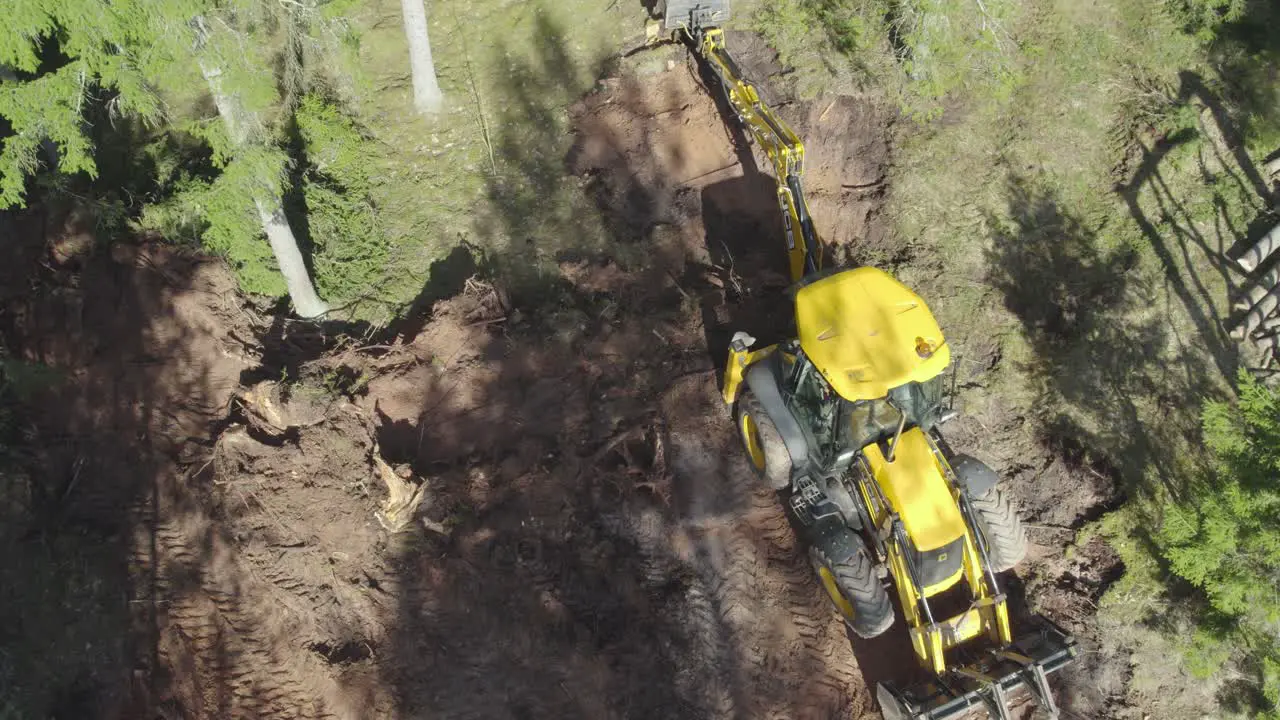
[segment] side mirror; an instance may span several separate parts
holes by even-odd
[[[730,344],[731,349],[737,352],[745,352],[756,343],[756,338],[743,331],[736,331],[732,337]]]

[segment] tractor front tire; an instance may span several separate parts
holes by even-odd
[[[864,549],[860,547],[852,556],[842,561],[833,561],[820,547],[814,546],[810,548],[810,557],[821,584],[851,630],[860,638],[872,638],[882,634],[892,626],[895,616],[888,593],[875,572],[872,562]]]
[[[998,486],[993,486],[980,495],[971,498],[971,504],[975,512],[977,521],[986,540],[988,553],[994,572],[1002,572],[1011,569],[1026,556],[1028,541],[1026,531],[1019,516],[1009,500],[1001,491]]]
[[[735,417],[739,436],[747,453],[749,463],[759,478],[775,491],[785,489],[790,483],[792,464],[784,439],[760,402],[749,389],[744,389],[737,405]]]

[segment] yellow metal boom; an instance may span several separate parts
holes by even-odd
[[[685,28],[695,49],[717,76],[732,108],[773,165],[777,184],[777,194],[786,233],[791,277],[794,282],[821,269],[821,245],[809,214],[801,182],[805,152],[804,145],[793,129],[762,101],[755,86],[744,78],[740,68],[727,49],[722,28],[709,28],[690,31]]]

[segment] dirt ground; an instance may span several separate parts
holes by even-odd
[[[221,264],[154,244],[26,258],[52,292],[6,298],[7,347],[63,371],[33,429],[47,456],[30,459],[31,473],[81,478],[55,502],[62,522],[91,524],[122,560],[104,572],[128,588],[129,669],[89,678],[83,717],[211,718],[872,718],[878,716],[870,686],[905,670],[901,621],[888,639],[852,643],[819,589],[774,494],[752,485],[718,393],[716,370],[733,329],[775,339],[788,331],[786,275],[774,186],[740,134],[731,132],[694,66],[683,62],[656,67],[626,63],[572,110],[576,141],[565,170],[580,179],[616,233],[650,247],[651,262],[638,269],[566,257],[556,304],[514,308],[503,289],[479,278],[391,336],[358,341],[338,331],[279,321],[242,301]],[[1034,557],[1008,581],[1017,608],[1033,606],[1077,633],[1087,653],[1056,682],[1062,705],[1077,718],[1122,717],[1128,662],[1096,651],[1095,602],[1120,567],[1101,543],[1063,554],[1076,529],[1116,501],[1105,468],[1088,467],[1026,435],[1024,417],[997,409],[955,422],[951,443],[1000,469],[1031,524]],[[730,39],[809,143],[808,186],[816,224],[841,258],[890,239],[882,216],[891,112],[853,98],[791,101],[768,49],[746,36]],[[401,527],[391,516],[382,459],[422,495],[420,509]],[[22,230],[60,243],[78,231],[56,225]]]

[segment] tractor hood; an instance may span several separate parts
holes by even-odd
[[[863,449],[872,474],[894,512],[898,513],[909,538],[919,551],[928,551],[944,546],[965,534],[966,526],[949,486],[938,465],[927,437],[919,428],[911,428],[903,433],[896,448],[894,462],[889,462],[876,442]]]
[[[891,389],[909,382],[924,382],[943,372],[950,360],[950,352],[941,330],[928,307],[919,296],[884,271],[868,267],[840,272],[809,283],[797,291],[795,301],[797,327],[801,347],[836,392],[849,401],[877,399],[886,396]]]

